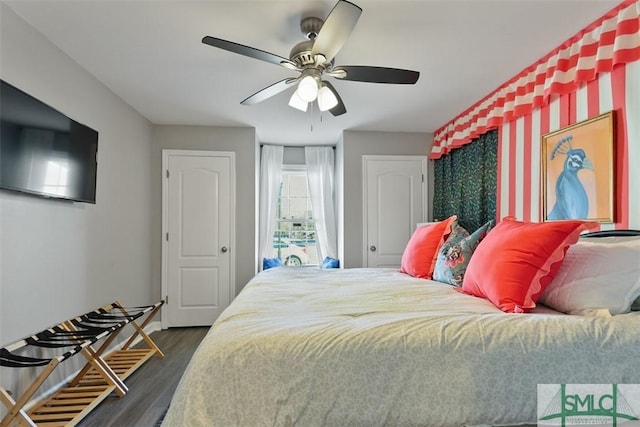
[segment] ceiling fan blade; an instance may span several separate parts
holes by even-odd
[[[297,70],[298,66],[293,62],[286,58],[258,49],[222,39],[209,36],[206,36],[202,39],[202,43],[242,55],[267,62],[277,65],[283,66],[286,68]]]
[[[332,115],[337,116],[341,115],[345,113],[346,113],[346,108],[342,100],[334,86],[329,82],[327,81],[323,81],[324,84],[332,91],[336,98],[338,102],[338,104],[334,107],[329,110],[330,111]]]
[[[340,79],[354,81],[378,83],[403,84],[415,84],[419,77],[420,73],[416,71],[401,69],[370,66],[338,66],[332,69],[328,74]]]
[[[276,95],[292,86],[294,83],[298,81],[298,78],[287,78],[273,84],[257,92],[245,99],[240,103],[243,105],[252,105],[263,101],[275,95]]]
[[[323,55],[326,59],[325,62],[330,62],[341,48],[353,30],[362,12],[361,8],[354,4],[344,0],[339,0],[326,19],[314,41],[312,49],[312,54],[314,57],[319,54]]]

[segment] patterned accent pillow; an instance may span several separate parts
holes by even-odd
[[[437,260],[433,276],[433,280],[453,285],[458,287],[462,286],[463,278],[468,264],[474,251],[493,226],[493,221],[489,221],[477,230],[471,236],[464,228],[464,233],[454,236],[453,231],[451,236],[440,249]]]
[[[457,220],[452,224],[452,229],[451,233],[445,242],[445,243],[454,243],[459,241],[469,236],[470,234],[466,229],[459,224]]]

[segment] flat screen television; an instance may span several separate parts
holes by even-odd
[[[0,188],[54,198],[64,199],[96,204],[96,186],[98,139],[98,132],[85,125],[79,123],[8,83],[0,79]]]

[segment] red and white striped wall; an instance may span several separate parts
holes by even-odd
[[[616,109],[617,137],[615,175],[615,224],[601,224],[601,229],[640,228],[640,60],[630,63],[618,65],[610,72],[600,74],[598,78],[580,86],[576,91],[561,95],[553,94],[549,103],[529,114],[503,124],[499,127],[497,219],[512,215],[524,221],[542,221],[541,192],[541,136],[545,134]]]
[[[601,225],[602,229],[619,228],[640,228],[640,0],[623,0],[619,5],[576,34],[434,132],[434,140],[430,158],[437,159],[491,129],[497,128],[499,132],[499,148],[497,217],[514,216],[522,220],[541,221],[541,136],[545,134],[616,109],[616,135],[615,223]]]

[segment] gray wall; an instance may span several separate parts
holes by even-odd
[[[236,291],[240,291],[255,272],[257,224],[256,217],[259,151],[254,129],[182,126],[153,126],[145,119],[7,7],[0,2],[0,77],[77,120],[99,131],[99,159],[97,183],[97,201],[95,205],[51,200],[0,190],[0,347],[76,314],[84,312],[117,299],[129,305],[146,304],[161,299],[161,167],[162,149],[184,149],[236,152]],[[391,133],[346,131],[340,143],[338,181],[344,183],[344,189],[337,192],[344,209],[343,217],[345,266],[354,267],[361,265],[362,226],[362,154],[427,155],[432,135],[417,133]],[[3,368],[0,372],[0,384],[19,393],[27,375]],[[60,380],[79,366],[74,362],[54,375],[54,380]]]
[[[151,161],[150,156],[151,124],[3,4],[1,10],[0,56],[2,78],[74,119],[99,131],[97,201],[96,205],[52,200],[0,190],[0,344],[6,344],[65,319],[118,299],[127,304],[143,304],[152,302],[150,233],[151,199]]]
[[[335,174],[335,190],[336,211],[338,255],[341,261],[341,268],[345,267],[344,258],[345,260],[344,223],[344,147],[343,134],[336,144],[336,152],[335,165],[336,169]]]
[[[162,149],[225,151],[235,152],[236,170],[236,281],[236,293],[240,291],[255,273],[256,259],[255,251],[256,239],[255,213],[256,205],[256,145],[255,130],[251,128],[176,126],[158,125],[153,127],[151,159],[152,163],[152,204],[154,213],[151,218],[152,232],[151,247],[153,248],[152,275],[154,286],[154,297],[159,299],[161,290],[162,244]]]
[[[186,126],[153,126],[2,3],[1,24],[1,77],[79,121],[100,131],[97,205],[53,201],[0,190],[0,344],[5,344],[70,316],[118,298],[128,304],[143,304],[161,299],[161,152],[162,148],[231,151],[236,152],[237,188],[237,241],[236,290],[240,290],[255,272],[257,174],[258,152],[254,129]],[[350,268],[361,264],[362,171],[360,158],[365,154],[427,154],[432,137],[428,134],[347,131],[340,142],[342,170],[338,182],[343,181],[344,189],[339,193],[344,209],[344,265]]]
[[[151,277],[151,158],[151,124],[46,39],[5,5],[0,2],[0,77],[76,120],[99,131],[99,143],[96,205],[47,199],[0,190],[0,347],[66,319],[118,300],[128,305],[148,304],[153,301]],[[19,396],[41,369],[22,369],[0,368],[0,384]],[[59,367],[39,391],[44,391],[82,366],[84,358],[78,356]],[[0,404],[0,417],[6,411]]]
[[[342,143],[338,145],[343,148],[342,161],[344,186],[343,191],[344,221],[344,267],[353,268],[362,266],[362,218],[363,214],[362,197],[362,155],[422,155],[426,157],[430,151],[433,138],[432,134],[425,133],[344,131]],[[432,166],[430,161],[429,166],[429,178],[432,177]],[[429,196],[429,212],[431,212],[431,196]],[[431,178],[427,182],[433,182]],[[431,188],[428,194],[432,194]]]

